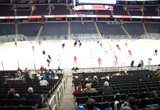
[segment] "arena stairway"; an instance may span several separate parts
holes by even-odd
[[[58,106],[58,110],[75,110],[75,102],[74,98],[72,94],[74,90],[72,84],[72,74],[69,74],[68,77],[67,83],[65,89],[64,94],[63,92],[62,102],[60,104],[60,109]]]
[[[94,24],[97,32],[100,39],[102,39],[102,36],[98,27],[96,21],[94,21]]]
[[[127,34],[130,39],[132,39],[132,38],[125,28],[124,28],[122,24],[121,27],[126,34]]]
[[[149,36],[147,30],[145,26],[145,23],[143,21],[142,24],[145,34],[147,38],[148,40],[149,38]]]

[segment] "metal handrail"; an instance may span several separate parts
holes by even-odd
[[[49,110],[57,110],[57,108],[56,97],[55,93],[50,100],[49,103]],[[55,103],[53,107],[54,108],[51,108],[51,104],[53,100],[54,98]]]

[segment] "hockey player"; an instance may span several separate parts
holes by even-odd
[[[132,56],[131,50],[128,50],[128,53]]]
[[[34,48],[35,48],[33,44],[32,49],[34,53]]]
[[[156,48],[154,55],[155,56],[156,55],[157,57],[157,54],[158,50]]]
[[[39,41],[39,45],[41,45],[41,41]]]
[[[126,48],[127,46],[127,41],[125,44]]]
[[[100,42],[100,46],[103,48],[102,42],[101,44]]]
[[[79,43],[79,47],[81,47],[82,43],[80,41]]]
[[[74,63],[78,64],[77,63],[77,58],[78,57],[74,56]]]
[[[119,51],[121,51],[120,47],[117,43],[116,47],[117,47]]]
[[[77,43],[77,41],[74,42],[74,47],[76,47]]]
[[[99,45],[99,41],[97,41],[97,45]]]
[[[62,46],[63,49],[65,47],[65,43],[63,43]]]
[[[48,59],[51,60],[51,57],[48,53]]]
[[[114,56],[116,60],[116,64],[118,60],[118,59],[116,55]]]
[[[101,64],[102,66],[102,61],[100,57],[98,57],[98,61],[99,67],[99,69]]]
[[[17,46],[17,42],[15,42],[15,46]]]
[[[45,58],[45,53],[46,53],[44,49],[42,52],[42,53]]]
[[[51,60],[47,59],[48,67],[50,66],[50,61]]]

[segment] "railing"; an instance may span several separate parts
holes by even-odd
[[[57,110],[56,97],[55,93],[50,100],[49,103],[49,110]],[[54,104],[52,104],[52,103],[54,99]],[[52,106],[53,106],[53,107],[52,108]]]
[[[18,34],[20,35],[17,35],[17,37],[14,35],[8,35],[0,36],[0,43],[10,42],[19,41],[34,41],[36,38],[36,36],[26,36],[22,34]],[[99,38],[98,34],[94,33],[96,34],[84,33],[86,34],[71,34],[71,38],[74,39],[81,39],[79,40],[88,39],[99,39]],[[41,36],[40,35],[39,40],[67,40],[67,36],[69,35],[54,35],[52,36]],[[103,39],[128,39],[130,38],[126,35],[104,35],[102,34]],[[158,33],[148,33],[149,39],[153,39],[157,40],[155,39],[159,40],[160,38],[160,34]],[[144,33],[143,35],[131,35],[132,37],[132,39],[147,39],[147,37]]]
[[[65,79],[63,79],[61,84],[60,85],[57,90],[57,95],[54,94],[50,100],[49,103],[49,110],[57,110],[57,104],[56,97],[58,100],[58,106],[60,109],[60,102],[62,102],[62,98],[63,94],[66,84],[68,75],[66,73],[64,78]],[[52,104],[53,102],[54,99],[54,104]]]

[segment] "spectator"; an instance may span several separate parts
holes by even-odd
[[[131,64],[131,68],[133,68],[134,64],[134,60],[132,60]]]
[[[144,75],[146,76],[141,80],[146,81],[150,80],[149,76],[148,75]]]
[[[62,71],[59,65],[57,70],[59,71]]]
[[[122,107],[122,109],[120,110],[132,110],[129,106],[126,106]]]
[[[137,67],[141,67],[141,63],[140,61]]]
[[[98,77],[95,75],[94,74],[93,80],[94,80],[98,81]]]
[[[75,83],[75,82],[79,82],[78,76],[75,76],[75,77],[72,82]]]
[[[41,73],[43,73],[44,69],[44,67],[42,65],[40,69]]]
[[[101,110],[99,108],[95,107],[95,100],[91,98],[86,102],[86,107],[85,107],[82,105],[81,105],[75,110]]]
[[[77,73],[72,77],[74,80],[77,75]]]
[[[36,99],[40,100],[41,103],[42,101],[42,97],[40,95],[36,94],[34,94],[34,91],[32,87],[29,87],[28,90],[28,94],[26,95],[26,99],[29,100],[38,100]]]
[[[6,94],[6,99],[24,99],[20,97],[19,98],[19,94],[15,94],[15,89],[11,88],[8,92],[7,96]]]
[[[28,74],[28,71],[26,67],[25,70],[25,75]]]
[[[109,85],[108,81],[105,81],[104,83],[104,87],[101,87],[97,93],[98,95],[102,94],[100,95],[112,95],[113,93],[113,88],[111,87],[109,87]]]
[[[92,80],[90,76],[88,76],[88,80],[92,81],[90,80]]]
[[[56,73],[54,76],[54,79],[59,79],[59,78]]]
[[[124,75],[129,75],[129,72],[128,74],[126,70]]]
[[[40,74],[40,77],[39,75],[38,80],[41,80],[43,76]]]
[[[141,62],[141,67],[143,68],[144,63],[142,59]]]
[[[47,86],[49,84],[47,80],[46,79],[45,81],[43,76],[39,82],[40,86]]]
[[[54,74],[54,73],[50,68],[48,72],[49,73]]]
[[[114,74],[114,76],[121,76],[121,71],[119,71],[119,72]]]
[[[48,74],[47,76],[46,74],[45,80],[47,80],[51,79]]]
[[[89,78],[85,78],[85,84],[86,84],[91,82],[87,79]]]
[[[85,86],[87,87],[83,90],[87,93],[93,93],[98,91],[94,88],[91,88],[91,86],[88,82]]]
[[[148,96],[148,98],[157,98],[158,96],[157,92],[155,91],[151,91]]]
[[[94,79],[92,83],[92,86],[90,86],[94,88],[98,87],[99,87],[99,86],[98,82]]]
[[[37,76],[38,79],[40,77],[40,73],[38,72],[36,76]]]
[[[76,69],[76,71],[80,69],[76,66],[75,71]]]
[[[120,108],[120,109],[117,110],[121,110],[125,110],[124,107],[127,106],[131,108],[131,110],[138,110],[138,106],[136,104],[136,99],[133,97],[129,97],[125,104],[122,104]],[[117,104],[119,103],[115,103],[115,107],[117,108]],[[115,102],[117,102],[116,100]],[[118,109],[114,109],[116,110]],[[128,110],[129,110],[129,109],[128,108]]]
[[[83,89],[82,91],[81,89],[82,89],[81,85],[78,85],[78,86],[77,90],[76,90],[72,93],[75,97],[76,93],[84,93]]]
[[[20,68],[18,68],[17,73],[19,78],[23,77],[22,76],[22,74]]]
[[[158,72],[154,74],[154,78],[160,78],[160,73]]]

